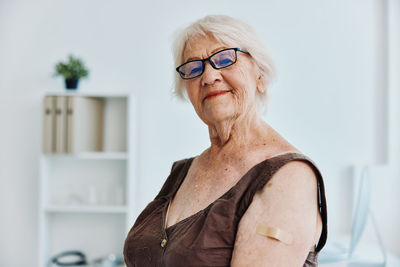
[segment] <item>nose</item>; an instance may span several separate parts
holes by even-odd
[[[220,81],[221,81],[222,77],[221,76],[220,70],[215,69],[211,66],[210,62],[207,61],[205,62],[204,71],[201,77],[201,84],[202,86],[213,85],[215,82]]]

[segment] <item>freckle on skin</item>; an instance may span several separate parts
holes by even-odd
[[[225,172],[226,171],[229,169],[225,168]]]
[[[272,185],[272,183],[268,183],[267,186],[267,187],[271,187]]]

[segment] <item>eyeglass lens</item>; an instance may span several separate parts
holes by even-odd
[[[212,67],[219,68],[223,68],[233,64],[236,60],[236,51],[233,49],[228,49],[230,50],[225,50],[215,54],[214,55],[210,57],[210,61],[215,65]]]

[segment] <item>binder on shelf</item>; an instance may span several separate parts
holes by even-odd
[[[103,98],[90,97],[68,96],[67,99],[67,127],[66,131],[67,135],[67,153],[92,152],[102,151],[103,147],[103,134],[104,100]]]
[[[54,152],[55,150],[55,138],[54,134],[55,122],[55,98],[52,96],[47,96],[44,98],[43,107],[43,113],[44,111],[43,118],[43,143],[42,141],[43,147],[43,153],[45,154],[49,154]]]
[[[73,96],[67,96],[67,153],[72,153],[73,147],[72,149],[72,145],[73,139],[72,141],[73,131],[73,124],[72,126],[73,120],[73,116],[72,118],[73,112]]]
[[[66,151],[67,140],[66,137],[66,98],[63,96],[55,96],[55,148],[55,152],[58,153],[65,153]]]

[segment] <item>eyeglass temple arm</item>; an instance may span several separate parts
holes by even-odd
[[[239,51],[247,54],[251,54],[249,52],[245,50],[240,48],[236,48],[238,52]]]

